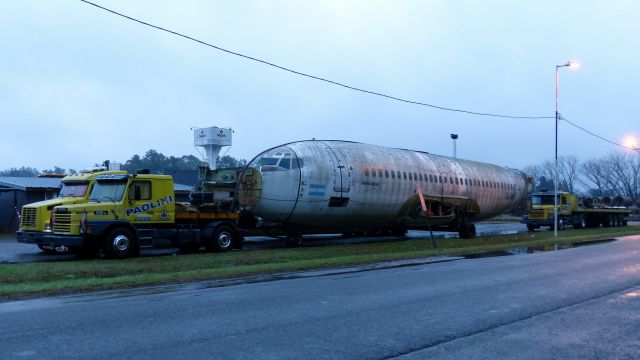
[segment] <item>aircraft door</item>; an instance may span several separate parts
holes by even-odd
[[[452,191],[452,187],[450,183],[451,179],[454,175],[452,171],[450,162],[443,158],[439,156],[434,156],[432,158],[436,166],[438,173],[439,177],[442,177],[443,182],[438,185],[440,185],[441,193],[440,195],[443,196],[450,195]]]
[[[350,192],[351,174],[351,168],[346,161],[346,157],[342,149],[336,147],[332,147],[325,145],[332,163],[334,183],[333,187],[335,192],[346,193]]]

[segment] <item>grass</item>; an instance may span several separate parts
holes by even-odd
[[[542,246],[556,243],[552,237],[552,232],[537,232],[468,239],[437,239],[438,248],[432,248],[431,239],[422,239],[355,244],[346,244],[304,247],[295,249],[272,249],[253,251],[238,251],[221,254],[197,254],[139,258],[120,260],[92,260],[15,264],[0,264],[0,300],[9,300],[37,296],[158,284],[177,283],[294,271],[338,267],[394,260],[423,258],[431,256],[460,255],[496,251],[509,248]],[[586,241],[606,239],[626,235],[640,234],[640,225],[621,228],[574,230],[560,232],[557,244],[564,245]]]

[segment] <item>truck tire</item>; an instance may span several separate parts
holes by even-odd
[[[586,220],[584,215],[579,215],[577,220],[574,226],[577,229],[582,229],[587,227],[587,225]]]
[[[527,224],[527,228],[529,232],[533,232],[535,230],[539,228],[539,226],[531,224]]]
[[[104,239],[102,245],[102,249],[106,257],[110,259],[123,259],[135,254],[134,249],[137,245],[134,235],[127,228],[116,228],[109,233]]]
[[[236,234],[234,230],[230,225],[223,224],[216,227],[216,228],[213,232],[211,237],[205,241],[205,246],[208,251],[219,252],[224,252],[232,250],[235,246],[236,238]]]
[[[564,230],[564,220],[560,217],[559,216],[557,221],[558,227],[558,231]],[[551,231],[555,230],[554,229],[555,224],[553,223],[549,226],[549,230]]]
[[[290,248],[301,247],[302,247],[304,243],[303,238],[301,235],[295,235],[291,236],[287,236],[285,239],[286,246]]]

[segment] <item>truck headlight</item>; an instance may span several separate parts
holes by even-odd
[[[52,230],[51,224],[50,223],[46,223],[48,224],[45,224],[44,229],[45,232],[51,232]]]

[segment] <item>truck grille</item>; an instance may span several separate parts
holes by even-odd
[[[69,233],[71,228],[71,214],[60,214],[56,213],[55,215],[54,213],[54,222],[53,231],[56,232]]]
[[[546,215],[544,210],[531,210],[528,217],[531,219],[546,219]]]
[[[29,227],[36,227],[37,219],[37,208],[32,208],[24,207],[22,208],[21,221],[21,226],[22,228]]]

